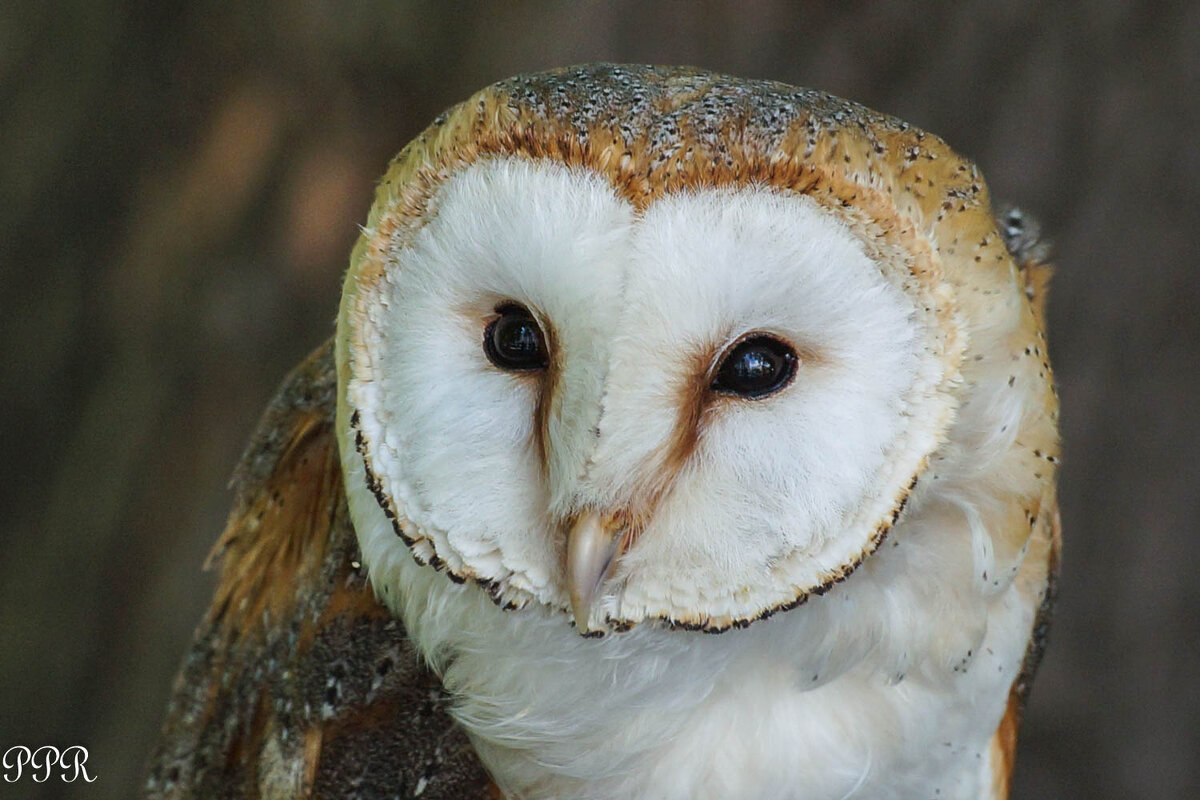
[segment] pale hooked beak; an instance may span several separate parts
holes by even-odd
[[[625,526],[615,515],[603,515],[593,511],[585,511],[578,516],[571,525],[567,538],[566,559],[567,581],[572,609],[577,629],[582,635],[592,631],[589,625],[592,607],[598,589],[611,572],[621,545]]]

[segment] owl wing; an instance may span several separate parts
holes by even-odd
[[[1008,799],[1012,773],[1015,763],[1017,735],[1021,716],[1046,645],[1055,601],[1062,540],[1061,521],[1054,484],[1050,482],[1038,508],[1031,540],[1042,545],[1031,549],[1030,556],[1045,559],[1045,582],[1021,669],[1010,691],[1007,709],[992,740],[993,756],[991,760],[993,775],[991,800]],[[1048,261],[1049,245],[1042,239],[1040,225],[1020,208],[1007,207],[997,215],[997,223],[1022,278],[1024,291],[1031,304],[1040,329],[1044,331],[1047,290],[1053,268]]]
[[[290,374],[263,417],[235,475],[236,504],[209,561],[220,561],[220,578],[211,607],[198,629],[173,690],[161,743],[152,759],[146,795],[153,798],[300,798],[355,797],[492,798],[491,782],[461,728],[451,720],[439,679],[426,668],[400,623],[375,598],[363,572],[345,500],[334,428],[336,376],[330,341]]]
[[[1061,547],[1061,520],[1056,503],[1052,501],[1048,506],[1044,504],[1038,526],[1045,529],[1034,533],[1049,536],[1049,547],[1046,558],[1046,581],[1021,669],[1010,691],[1006,710],[992,741],[992,794],[988,795],[988,800],[1004,800],[1009,797],[1012,772],[1015,765],[1018,732],[1022,714],[1046,645],[1056,595],[1059,555]]]

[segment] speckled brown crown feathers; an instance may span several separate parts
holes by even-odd
[[[379,187],[368,229],[383,229],[420,219],[431,188],[456,168],[489,155],[526,155],[589,168],[605,175],[622,195],[641,208],[663,193],[693,188],[759,183],[804,193],[831,204],[870,210],[875,221],[895,221],[891,236],[926,238],[940,245],[944,262],[960,239],[967,263],[1009,262],[1008,252],[996,230],[983,180],[973,164],[955,154],[942,140],[895,119],[819,91],[680,68],[594,64],[511,78],[486,88],[438,118],[397,156]]]

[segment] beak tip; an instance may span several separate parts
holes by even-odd
[[[573,592],[571,598],[571,609],[574,624],[577,630],[581,635],[585,635],[591,632],[591,628],[589,623],[591,607],[591,602],[587,599],[580,597]]]
[[[593,605],[600,586],[611,570],[619,539],[619,534],[596,513],[590,512],[581,515],[569,528],[567,544],[567,573],[571,610],[577,630],[581,635],[587,636],[597,632],[590,624]]]

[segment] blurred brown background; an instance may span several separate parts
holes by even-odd
[[[1200,439],[1200,144],[1200,3],[1091,2],[1070,7],[1031,0],[965,0],[937,5],[893,2],[572,2],[484,3],[303,0],[296,2],[62,0],[5,5],[0,13],[0,338],[3,348],[0,505],[0,745],[81,744],[90,748],[95,784],[0,785],[0,796],[115,798],[133,795],[161,718],[171,678],[211,592],[212,577],[199,568],[231,501],[224,484],[263,405],[289,366],[330,334],[346,257],[385,162],[440,111],[486,83],[514,73],[591,60],[683,63],[825,89],[888,112],[939,134],[981,164],[996,196],[1035,211],[1056,244],[1059,269],[1052,300],[1051,341],[1064,408],[1063,515],[1069,539],[1052,644],[1033,694],[1018,763],[1015,798],[1200,797],[1200,498],[1195,455]]]

